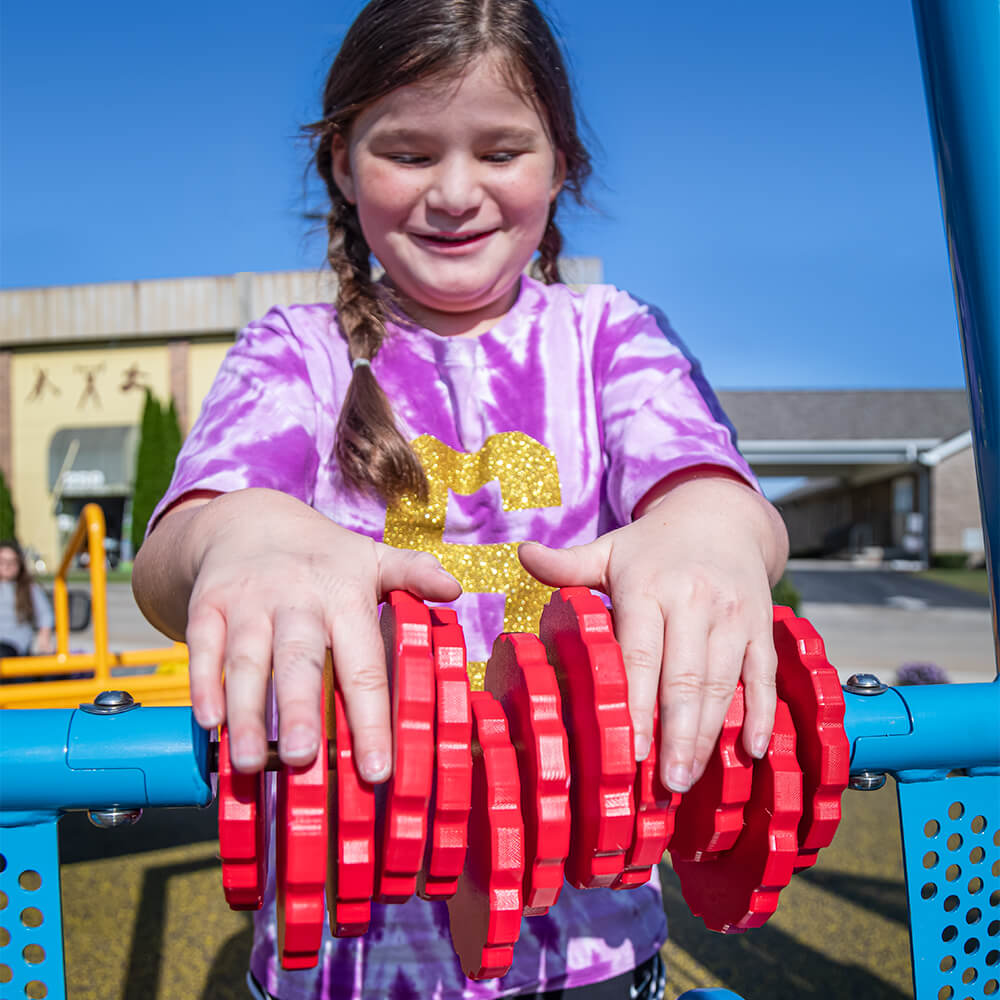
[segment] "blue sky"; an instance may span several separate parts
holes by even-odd
[[[623,0],[549,0],[548,7],[565,41],[595,157],[594,210],[565,213],[568,251],[603,258],[606,279],[662,306],[719,388],[848,388],[961,387],[963,374],[911,9],[906,0],[842,0],[835,5],[786,0]],[[319,92],[330,58],[360,3],[299,0],[281,11],[272,2],[219,0],[146,6],[112,0],[87,5],[56,0],[45,4],[6,4],[0,17],[0,288],[317,267],[324,249],[301,213],[321,205],[316,185],[305,181],[308,152],[296,130],[317,115]]]

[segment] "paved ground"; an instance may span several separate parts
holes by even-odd
[[[945,669],[953,682],[991,681],[996,672],[991,615],[986,597],[915,577],[907,573],[804,562],[792,562],[789,573],[804,599],[799,613],[810,620],[824,640],[829,659],[844,680],[854,672],[872,672],[890,682],[901,664],[912,662],[933,663]],[[145,620],[133,601],[129,584],[117,583],[108,586],[109,633],[113,650],[164,646],[168,641]],[[91,631],[72,634],[71,648],[91,648],[92,638]]]
[[[991,681],[997,673],[993,625],[987,597],[919,578],[910,573],[876,569],[858,569],[843,565],[792,561],[788,573],[802,596],[801,615],[809,620],[823,638],[829,660],[843,679],[856,672],[871,672],[891,683],[898,668],[905,663],[932,663],[946,670],[953,683]]]

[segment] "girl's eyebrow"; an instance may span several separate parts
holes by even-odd
[[[539,136],[535,130],[516,126],[502,126],[486,129],[477,135],[477,140],[491,144],[532,145],[538,141]],[[398,126],[375,131],[372,140],[384,143],[414,144],[436,140],[436,135],[432,132],[426,132],[406,126]]]

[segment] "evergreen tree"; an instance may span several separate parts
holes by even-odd
[[[137,552],[143,540],[148,521],[169,480],[170,470],[167,471],[166,483],[162,471],[165,455],[164,414],[160,404],[151,391],[146,389],[145,400],[135,466],[135,482],[133,491],[131,537],[133,552]]]
[[[16,523],[15,512],[10,491],[8,487],[2,470],[0,470],[0,539],[16,539]]]

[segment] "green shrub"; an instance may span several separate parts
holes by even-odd
[[[16,517],[11,494],[2,471],[0,469],[0,539],[16,539]]]
[[[798,615],[801,601],[801,595],[786,573],[772,589],[772,602],[777,605],[782,605],[791,608],[794,614]]]
[[[943,552],[932,555],[931,560],[931,565],[934,568],[949,569],[962,569],[966,568],[969,557],[968,553],[962,552]]]
[[[136,459],[136,477],[133,491],[131,521],[131,537],[133,552],[137,552],[142,543],[148,522],[156,505],[168,487],[182,439],[174,399],[165,409],[147,388]]]

